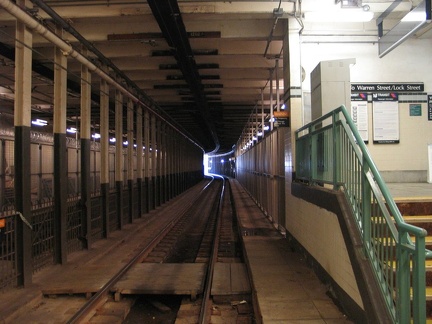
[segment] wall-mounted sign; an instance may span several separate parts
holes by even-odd
[[[353,121],[356,126],[359,133],[364,142],[367,143],[369,138],[368,125],[368,120],[367,93],[351,93],[351,117]]]
[[[375,93],[372,95],[373,105],[373,142],[377,144],[382,144],[399,143],[399,114],[398,97],[397,93]]]
[[[427,98],[428,106],[428,120],[431,121],[432,121],[432,95],[428,95],[428,100]]]
[[[422,114],[421,108],[421,104],[410,104],[409,107],[410,116],[421,116]]]
[[[366,83],[364,84],[351,84],[351,91],[354,92],[386,92],[384,91],[391,92],[424,92],[424,83],[384,83],[372,84]]]
[[[289,112],[285,110],[283,111],[274,111],[273,114],[275,120],[274,122],[274,126],[277,127],[288,127],[289,125]]]

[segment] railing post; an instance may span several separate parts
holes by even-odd
[[[340,170],[340,136],[338,136],[337,127],[337,122],[339,119],[339,110],[335,110],[333,113],[332,120],[332,126],[333,148],[333,171],[332,169],[333,177],[333,187],[334,191],[339,189],[339,184],[338,186],[339,180],[338,182],[339,178],[338,170]]]
[[[413,278],[413,320],[414,324],[426,323],[426,290],[425,286],[426,280],[425,257],[425,237],[416,236],[415,244],[416,248],[413,257],[413,268],[412,272]]]
[[[371,219],[372,215],[371,214],[372,210],[371,193],[371,188],[366,176],[369,171],[369,166],[363,158],[362,165],[362,204],[361,217],[363,232],[364,249],[370,249],[371,233]],[[369,255],[366,252],[365,255]]]
[[[399,313],[395,315],[397,319],[398,319],[399,323],[410,323],[410,285],[409,281],[410,277],[410,273],[409,254],[407,250],[402,247],[407,244],[407,232],[399,230],[399,241],[397,244],[397,255],[396,278],[397,285],[396,298],[396,308]]]
[[[311,126],[308,129],[308,133],[310,149],[309,171],[310,178],[309,181],[311,184],[315,182],[316,177],[317,179],[317,150],[316,139],[316,135],[312,134],[313,130],[314,132],[314,128],[315,127]]]

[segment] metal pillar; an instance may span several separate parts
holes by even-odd
[[[137,159],[137,179],[138,201],[138,213],[137,218],[141,218],[144,211],[143,201],[144,197],[143,182],[143,120],[142,107],[138,104],[136,113],[137,137],[136,141],[137,147],[136,151]]]
[[[127,169],[128,184],[129,198],[128,205],[129,203],[129,209],[128,222],[132,223],[134,216],[135,218],[134,211],[134,151],[134,121],[133,123],[134,110],[133,112],[134,106],[132,100],[128,97],[127,106],[127,139],[128,143],[127,150],[127,160],[128,164]]]
[[[68,182],[67,171],[68,163],[67,156],[66,133],[67,88],[67,58],[59,48],[55,46],[54,83],[54,208],[54,225],[55,245],[54,258],[56,263],[64,264],[67,260],[67,194]],[[57,34],[62,35],[62,29],[57,27]]]
[[[30,227],[26,225],[27,221],[30,225],[31,219],[31,185],[30,176],[31,172],[30,161],[30,136],[31,112],[32,48],[32,31],[19,21],[17,21],[16,26],[15,69],[15,86],[14,121],[15,129],[14,156],[15,178],[15,193],[16,211],[21,214],[24,219],[17,217],[16,228],[16,247],[17,269],[18,274],[17,281],[17,285],[26,287],[32,283],[32,235]],[[27,0],[18,0],[17,5],[31,8],[31,2]]]
[[[91,74],[88,68],[83,64],[81,67],[81,118],[80,122],[81,154],[81,204],[82,208],[81,213],[82,240],[83,248],[85,249],[89,249],[91,244],[90,242],[91,238],[91,183],[90,160],[91,148],[90,150],[91,142]],[[87,50],[83,48],[83,55],[87,55]]]
[[[120,91],[116,90],[115,99],[115,134],[116,139],[115,162],[115,176],[117,207],[116,216],[117,214],[117,225],[118,229],[122,229],[123,223],[122,217],[123,211],[123,171],[123,96]]]
[[[274,120],[273,105],[273,69],[270,69],[270,77],[269,75],[270,81],[270,104],[269,102],[270,110],[270,131],[273,131],[274,123],[273,118]]]
[[[155,115],[152,115],[151,122],[152,126],[151,130],[152,134],[152,173],[153,195],[153,204],[154,208],[158,207],[159,205],[158,179],[159,165],[158,156],[159,158],[158,147],[158,136],[159,132],[158,127],[159,126]]]
[[[150,210],[150,181],[151,177],[150,170],[151,157],[150,146],[150,118],[148,110],[146,108],[144,115],[144,137],[145,155],[144,157],[145,167],[144,171],[145,175],[145,186],[144,184],[145,191],[144,198],[145,196],[144,209],[147,214]]]
[[[161,194],[160,203],[163,204],[167,201],[166,194],[166,178],[167,180],[166,173],[166,124],[162,122],[161,123],[161,128],[160,135],[161,133],[160,139],[160,143],[161,143],[159,151],[161,155],[161,179],[160,192]]]
[[[101,148],[101,156],[100,160],[101,166],[101,202],[102,206],[101,210],[102,214],[102,225],[103,237],[106,238],[108,237],[109,229],[109,85],[105,80],[101,79],[100,88],[100,124],[101,122],[100,130],[101,140],[100,138]]]

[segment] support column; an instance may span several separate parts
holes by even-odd
[[[117,207],[117,225],[118,229],[122,229],[123,225],[122,215],[123,215],[123,154],[123,97],[122,93],[118,90],[116,90],[115,99],[115,116],[116,114],[115,123],[116,146],[115,155],[115,176]]]
[[[101,155],[100,159],[101,167],[101,199],[102,225],[103,237],[107,239],[109,232],[109,86],[107,82],[102,79],[100,85],[100,131]]]
[[[295,130],[301,127],[303,124],[302,93],[302,76],[300,38],[299,31],[301,27],[298,24],[296,20],[289,20],[286,22],[288,31],[283,38],[283,48],[284,92],[285,90],[283,98],[289,113],[289,125],[291,133],[291,152],[292,162],[287,164],[292,166],[290,170],[286,170],[286,176],[292,176],[293,181],[295,177]],[[286,182],[290,184],[291,180],[287,178]]]
[[[67,260],[67,190],[68,186],[67,167],[68,167],[66,137],[66,121],[67,99],[67,58],[59,48],[55,47],[54,62],[54,208],[54,227],[55,245],[54,258],[56,263],[64,264]],[[56,31],[61,38],[63,32],[61,27],[57,26]]]
[[[270,131],[273,131],[274,125],[274,120],[273,122],[274,117],[273,106],[273,69],[270,69],[270,76],[269,74],[270,82],[270,101],[269,105],[270,109]]]
[[[159,154],[158,151],[158,126],[159,126],[156,120],[156,116],[152,114],[151,121],[152,126],[151,130],[152,136],[151,135],[152,141],[152,177],[153,189],[152,187],[153,193],[153,204],[154,208],[158,207],[159,205],[158,181],[158,170],[159,166],[158,159]]]
[[[81,213],[82,241],[83,249],[89,249],[91,244],[91,183],[90,160],[91,148],[90,150],[91,142],[91,74],[88,68],[84,64],[81,67],[81,106],[80,135],[81,141],[81,202],[82,208]],[[87,50],[83,48],[83,55],[87,55]]]
[[[31,184],[30,177],[31,173],[30,158],[22,158],[30,156],[31,100],[32,60],[32,31],[27,28],[24,23],[17,21],[16,26],[15,73],[15,92],[14,115],[15,134],[14,151],[15,183],[15,195],[16,209],[17,213],[21,213],[26,221],[31,224]],[[32,283],[32,235],[31,228],[24,223],[19,216],[17,217],[16,230],[16,240],[17,244],[16,248],[17,268],[18,275],[17,280],[17,286],[22,286],[26,287]],[[27,0],[17,0],[17,6],[32,8],[31,2]]]
[[[143,122],[142,107],[138,105],[136,113],[137,137],[136,141],[137,147],[136,151],[137,159],[137,179],[138,201],[138,213],[137,218],[141,218],[144,211],[143,201],[144,197],[143,182]]]
[[[127,141],[128,139],[127,158],[128,165],[127,172],[128,180],[129,202],[129,211],[128,222],[132,223],[135,216],[134,203],[134,129],[133,120],[134,110],[133,112],[134,106],[132,100],[129,98],[127,102]]]
[[[150,118],[148,110],[146,108],[144,115],[144,137],[145,155],[144,157],[145,167],[144,171],[145,175],[145,186],[144,184],[145,192],[144,196],[145,198],[144,206],[145,208],[145,213],[148,213],[150,210],[150,186],[151,180],[150,182],[151,177],[150,170],[151,157],[150,144]]]
[[[167,200],[169,200],[173,197],[172,192],[172,179],[173,169],[172,148],[172,128],[168,126],[167,127],[166,131],[167,149]]]

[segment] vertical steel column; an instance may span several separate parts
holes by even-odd
[[[134,107],[132,99],[128,98],[127,105],[127,139],[128,143],[127,150],[127,160],[128,164],[127,169],[128,182],[129,200],[129,211],[128,222],[132,223],[134,216],[134,192],[133,194],[134,187],[134,127],[134,123],[133,119],[134,113]]]
[[[84,64],[81,67],[81,114],[80,126],[81,142],[81,207],[82,205],[81,214],[82,239],[83,248],[86,249],[90,248],[91,242],[91,186],[90,157],[91,151],[90,147],[91,143],[91,74],[88,68]],[[87,55],[87,49],[83,48],[83,55]]]
[[[116,185],[117,213],[117,223],[118,229],[122,229],[123,225],[122,217],[123,211],[123,150],[123,97],[122,93],[118,90],[116,90],[115,97],[115,116],[116,114],[115,123],[116,146],[115,155],[115,179]]]
[[[160,203],[163,204],[167,201],[166,196],[166,178],[167,180],[166,173],[166,123],[162,122],[161,124],[160,139],[160,147],[159,151],[161,155],[161,189],[160,187],[161,196]]]
[[[30,158],[31,151],[30,146],[31,110],[32,64],[32,31],[27,28],[24,23],[17,21],[16,26],[15,65],[15,91],[14,114],[15,135],[14,148],[15,186],[15,193],[16,211],[22,215],[27,222],[31,223],[31,182],[30,177],[31,173]],[[17,285],[26,287],[32,283],[32,233],[30,228],[17,216],[16,231],[16,247],[17,269],[18,274],[17,279]],[[17,6],[32,8],[31,2],[27,0],[17,0]]]
[[[64,264],[67,260],[67,194],[68,182],[67,171],[68,163],[67,156],[66,133],[67,88],[67,58],[59,48],[55,46],[54,61],[54,147],[54,226],[55,246],[54,257],[56,263]],[[63,32],[60,26],[56,26],[56,33],[61,36]]]
[[[154,205],[155,208],[160,205],[160,196],[159,187],[160,181],[160,156],[159,149],[160,145],[159,141],[160,137],[160,120],[156,120],[156,116],[152,114],[152,126],[153,124],[152,133],[152,142],[153,162],[154,162],[152,171],[153,175],[153,183]]]
[[[280,89],[278,72],[279,68],[279,59],[276,59],[275,66],[275,71],[276,89],[276,106],[278,113],[280,110]]]
[[[167,153],[168,165],[167,169],[168,179],[167,187],[168,193],[168,200],[169,200],[174,197],[173,196],[173,160],[174,162],[173,155],[173,130],[171,127],[167,127]]]
[[[101,146],[101,155],[100,159],[101,167],[101,202],[102,206],[101,210],[102,214],[102,230],[104,239],[108,237],[109,229],[109,84],[103,79],[101,79],[100,84],[100,132],[101,136],[100,140]]]
[[[151,178],[150,171],[151,156],[150,147],[150,118],[148,110],[146,108],[144,115],[144,138],[145,154],[144,158],[145,166],[145,186],[144,184],[145,191],[144,195],[145,199],[144,204],[144,210],[147,214],[150,210],[150,176]]]
[[[270,69],[270,76],[269,74],[270,82],[270,104],[269,102],[270,110],[270,131],[273,131],[274,124],[273,120],[274,116],[273,109],[273,69]]]
[[[261,120],[262,136],[264,139],[265,131],[265,122],[264,115],[265,117],[264,104],[264,89],[261,89]]]
[[[144,212],[143,203],[143,197],[144,199],[143,192],[144,194],[143,185],[143,119],[142,108],[139,104],[137,107],[136,116],[137,133],[136,137],[137,151],[136,149],[137,161],[137,179],[138,201],[138,213],[137,218],[141,218]]]

